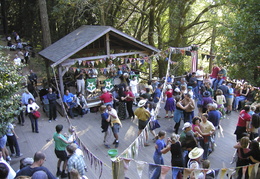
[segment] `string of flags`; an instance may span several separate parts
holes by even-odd
[[[193,172],[196,179],[199,175],[203,175],[205,178],[208,171],[214,171],[215,175],[214,179],[215,178],[217,178],[224,179],[226,175],[229,178],[233,177],[238,175],[238,171],[241,169],[243,178],[247,175],[251,178],[257,178],[257,176],[259,168],[259,163],[243,166],[239,167],[227,168],[205,169],[202,168],[198,169],[193,169],[180,167],[176,167],[165,165],[159,165],[150,163],[143,161],[139,161],[134,159],[121,157],[114,161],[114,168],[116,168],[116,170],[120,170],[124,172],[116,172],[120,175],[116,177],[118,178],[122,178],[126,177],[130,167],[131,165],[131,168],[136,168],[136,172],[131,172],[131,176],[135,173],[138,173],[137,174],[140,179],[143,178],[148,175],[147,179],[148,178],[150,178],[154,172],[154,171],[157,167],[161,167],[161,172],[160,179],[165,179],[166,175],[171,171],[172,171],[172,178],[177,178],[177,176],[179,172],[183,173],[183,174],[182,178],[186,179]],[[144,177],[143,175],[144,171],[146,173]]]

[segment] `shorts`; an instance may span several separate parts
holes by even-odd
[[[113,125],[112,129],[113,133],[118,134],[119,133],[120,125],[121,124],[116,123],[114,124]]]
[[[144,121],[139,119],[138,124],[138,129],[141,130],[145,128],[149,120]]]
[[[7,140],[7,136],[5,135],[1,137],[0,138],[0,149],[3,149],[6,145]]]
[[[228,106],[232,106],[233,100],[235,98],[227,98],[227,104]]]
[[[60,151],[55,149],[55,153],[58,159],[60,159],[62,161],[66,161],[68,158],[67,154],[65,150],[64,151]]]

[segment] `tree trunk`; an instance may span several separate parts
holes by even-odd
[[[5,36],[8,34],[7,24],[6,11],[6,5],[5,0],[1,0],[1,8],[2,22],[3,32]]]
[[[40,11],[40,15],[42,28],[43,40],[43,48],[45,48],[51,45],[51,37],[49,25],[47,9],[46,2],[46,0],[38,0],[39,7]],[[45,64],[47,76],[48,86],[50,83],[50,79],[49,64],[49,60],[45,59]]]
[[[214,49],[216,36],[216,25],[214,25],[212,31],[212,37],[210,49],[210,56],[209,69],[209,73],[211,73],[212,66],[213,62]]]

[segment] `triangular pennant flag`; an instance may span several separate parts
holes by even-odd
[[[98,61],[101,63],[104,61],[101,59]]]
[[[242,169],[242,175],[243,173],[242,178],[245,178],[245,176],[247,169],[248,166],[243,166]]]
[[[125,172],[127,171],[130,165],[130,161],[132,160],[128,159],[123,159],[124,168]]]
[[[189,51],[185,51],[185,55],[187,56],[191,56],[191,52]]]
[[[234,171],[235,170],[230,168],[227,170],[227,174],[228,178],[231,178],[232,174]]]
[[[222,168],[221,170],[220,179],[224,179],[225,174],[227,170],[226,168]]]
[[[172,167],[166,166],[161,166],[161,172],[160,179],[165,179],[165,178],[167,174],[171,168]]]
[[[77,68],[78,67],[72,67],[73,71],[75,72]]]
[[[95,61],[91,61],[92,66],[94,67],[94,65]]]
[[[181,170],[177,167],[172,167],[172,178],[175,179],[177,178],[178,174],[180,171]]]
[[[254,166],[255,176],[255,178],[258,172],[259,167],[259,163],[256,163]]]
[[[84,67],[86,65],[86,61],[83,61],[82,64]]]
[[[205,54],[201,54],[202,60],[205,58]]]
[[[107,79],[103,82],[105,82],[105,89],[107,89],[107,91],[111,91],[113,88],[113,84],[112,79]]]
[[[143,161],[138,161],[136,162],[137,166],[137,171],[140,179],[142,178],[142,174],[145,164]]]
[[[192,169],[185,168],[184,170],[183,177],[183,178],[187,179],[185,178],[189,178],[187,177],[191,174],[192,170]]]
[[[78,64],[81,65],[82,61],[83,60],[78,60]]]
[[[185,50],[180,50],[183,56],[185,54]]]
[[[97,61],[94,62],[98,65],[99,63],[98,59]]]
[[[210,55],[206,55],[207,59],[208,61],[211,56]]]
[[[216,169],[215,172],[215,178],[217,178],[219,174],[220,169]]]
[[[129,58],[129,62],[131,63],[133,59],[131,58]]]
[[[249,165],[248,167],[248,171],[249,179],[252,173],[252,171],[254,167],[254,165]]]
[[[198,178],[198,176],[201,172],[201,170],[199,169],[194,169],[193,171],[195,178],[196,179]]]
[[[87,90],[90,92],[94,92],[96,89],[96,79],[88,79],[86,80],[87,82]]]

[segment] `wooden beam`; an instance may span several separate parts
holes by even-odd
[[[110,55],[110,42],[109,33],[107,33],[106,36],[106,54],[109,55]]]
[[[65,61],[62,64],[61,62],[61,66],[69,66],[73,65],[78,61],[88,61],[92,60],[101,59],[113,57],[127,56],[132,55],[138,54],[143,55],[148,55],[148,52],[144,51],[138,51],[136,52],[132,52],[122,53],[107,55],[94,56],[90,57],[77,58],[73,59],[69,59]]]

